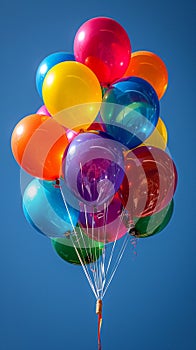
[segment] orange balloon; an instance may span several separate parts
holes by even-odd
[[[145,51],[137,51],[132,53],[129,65],[123,77],[124,78],[130,76],[134,76],[139,77],[146,80],[152,85],[155,90],[157,94],[159,99],[161,99],[165,92],[168,84],[168,74],[167,69],[164,63],[159,56],[151,52]]]
[[[34,114],[22,119],[16,126],[13,132],[11,142],[12,151],[15,158],[18,163],[26,172],[35,177],[46,180],[53,180],[58,179],[61,175],[61,168],[63,155],[65,150],[68,145],[68,140],[64,128],[49,116]]]

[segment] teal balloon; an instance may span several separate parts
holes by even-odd
[[[152,86],[146,80],[136,77],[129,77],[118,81],[112,85],[110,87],[105,93],[103,97],[103,101],[101,109],[101,116],[105,125],[105,130],[107,134],[130,149],[137,147],[147,139],[153,131],[158,121],[159,115],[159,101],[156,93]]]
[[[42,233],[50,237],[64,237],[66,233],[73,230],[78,221],[79,216],[79,212],[75,209],[68,205],[66,208],[59,188],[49,187],[47,188],[42,185],[38,179],[34,179],[34,180],[30,182],[25,191],[23,197],[23,211],[25,216],[27,220],[37,231]]]
[[[174,206],[174,201],[172,198],[172,201],[163,209],[161,211],[150,216],[142,217],[138,220],[138,218],[134,218],[135,224],[136,236],[139,238],[143,238],[151,236],[160,232],[167,226],[171,219],[173,214]]]

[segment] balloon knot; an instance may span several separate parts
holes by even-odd
[[[139,237],[139,232],[134,228],[136,227],[131,227],[133,228],[130,228],[128,232],[131,236],[138,237]]]
[[[60,188],[60,180],[58,179],[56,179],[54,185],[53,183],[54,188]]]
[[[96,303],[96,314],[97,314],[101,315],[102,313],[102,300],[100,299],[98,299]]]

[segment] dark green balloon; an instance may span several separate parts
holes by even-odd
[[[143,238],[148,237],[160,232],[166,227],[170,220],[172,216],[174,207],[174,201],[172,198],[172,201],[163,209],[161,211],[150,216],[143,217],[138,220],[138,218],[136,219],[137,218],[134,219],[135,223],[135,228],[137,233],[136,236],[140,238]]]
[[[94,262],[99,259],[99,258],[102,254],[103,248],[104,247],[103,243],[92,240],[87,236],[83,233],[81,231],[77,226],[76,228],[77,236],[72,238],[57,238],[51,239],[52,243],[52,245],[58,255],[64,260],[72,264],[81,265],[80,257],[83,263],[84,264],[88,264]]]

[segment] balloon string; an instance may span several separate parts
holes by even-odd
[[[96,298],[98,297],[93,284],[91,277],[87,268],[84,263],[84,262],[81,257],[77,248],[72,238],[72,235],[70,235],[71,240],[74,247],[79,260],[81,265],[82,265],[83,270],[86,276],[90,286]],[[76,233],[75,226],[74,227],[73,223],[65,198],[62,188],[61,184],[59,185],[61,192],[61,193],[65,207],[68,213],[69,219],[71,223],[74,234],[77,236],[77,231]]]
[[[99,272],[97,261],[97,252],[95,247],[94,234],[94,222],[93,220],[92,231],[92,240],[90,246],[90,253],[92,257],[93,255],[93,250],[95,253],[95,261],[92,261],[90,264],[90,269],[93,276],[94,281],[94,285],[96,292],[97,298],[99,298],[99,287],[98,270]],[[84,208],[85,218],[87,230],[87,236],[88,234],[88,223],[87,208],[86,204],[84,204]],[[82,170],[82,165],[80,162],[80,169],[82,177],[82,186],[83,196],[84,194],[84,180]],[[93,219],[94,217],[94,206],[93,208]],[[87,269],[88,271],[88,266]],[[94,245],[93,243],[94,241]]]
[[[116,233],[115,239],[113,243],[112,250],[110,256],[110,257],[106,271],[106,275],[107,275],[112,261],[116,245],[118,236],[119,235],[120,227],[122,223],[124,214],[124,212],[122,212],[120,218],[120,222],[119,220],[118,227]]]
[[[96,261],[91,263],[91,271],[93,275],[95,288],[96,290],[97,298],[99,297],[99,293],[98,280],[98,270],[97,261],[96,248],[95,251],[95,259]],[[93,255],[91,248],[92,247],[93,249],[93,241],[94,243],[94,247],[95,249],[94,232],[94,223],[93,221],[92,230],[92,240],[90,246],[91,253],[92,257]],[[85,217],[86,221],[87,233],[88,235],[88,225],[87,212],[86,205],[84,205],[85,211]],[[94,214],[94,208],[93,210],[93,216]]]
[[[98,350],[101,350],[102,349],[101,342],[101,334],[102,318],[102,300],[100,299],[98,299],[96,305],[96,313],[98,316]]]
[[[105,265],[105,259],[106,255],[105,248],[106,248],[104,243],[104,250],[103,250],[99,265],[99,266],[101,273],[101,300],[102,298],[103,292],[106,280]],[[104,224],[103,226],[104,230],[103,235],[104,233],[104,241],[106,244],[106,231],[108,215],[108,202],[106,203],[104,203]],[[100,231],[102,232],[100,227]],[[99,239],[99,236],[98,237]]]
[[[95,273],[94,277],[95,281],[96,289],[98,297],[99,299],[100,283],[100,274],[99,276],[100,269],[97,262],[97,258],[95,262],[94,261]],[[94,207],[93,208],[93,214],[92,235],[93,242],[95,242],[94,239],[94,223],[95,225],[94,218],[95,214]]]
[[[116,260],[116,263],[114,265],[113,270],[110,277],[108,282],[106,286],[104,291],[103,296],[104,297],[107,290],[112,280],[119,265],[122,258],[127,245],[129,238],[129,236],[130,235],[126,234],[120,251]]]

